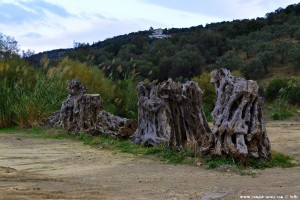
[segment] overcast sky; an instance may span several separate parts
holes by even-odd
[[[148,30],[151,26],[154,28],[178,28],[209,24],[212,22],[231,21],[237,19],[264,17],[266,13],[271,12],[280,7],[284,8],[289,5],[297,3],[300,1],[292,0],[0,0],[0,33],[14,37],[18,42],[21,49],[26,50],[28,49],[33,50],[37,53],[43,51],[61,48],[69,48],[73,47],[73,41],[88,43],[98,42],[111,37],[141,30]]]

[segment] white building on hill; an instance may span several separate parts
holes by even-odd
[[[157,28],[159,29],[154,29],[152,35],[148,36],[151,38],[155,38],[160,39],[171,37],[170,35],[163,34],[163,29],[161,28]]]

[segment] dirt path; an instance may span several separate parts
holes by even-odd
[[[285,199],[292,199],[290,195],[300,196],[300,168],[282,169],[272,169],[257,171],[256,177],[242,176],[232,173],[219,172],[205,169],[201,167],[182,165],[173,165],[163,164],[147,160],[138,159],[128,154],[114,153],[104,150],[93,149],[78,142],[67,140],[35,139],[29,138],[24,134],[0,134],[0,199],[102,199],[178,199],[215,199],[219,198],[226,199],[240,199],[240,195],[273,196],[281,196]],[[274,149],[291,155],[300,161],[300,123],[293,123],[279,122],[267,124],[269,136]]]

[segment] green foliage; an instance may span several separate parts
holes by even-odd
[[[281,88],[283,88],[287,87],[288,83],[290,79],[286,78],[278,78],[271,80],[268,85],[266,89],[266,97],[268,100],[272,100],[276,99],[279,95],[279,92]]]
[[[115,113],[121,116],[129,118],[133,118],[132,119],[137,117],[137,102],[138,104],[137,96],[137,92],[135,88],[137,84],[135,80],[134,79],[134,74],[130,74],[123,79],[119,80],[116,81],[117,89],[116,94],[116,98],[114,102],[118,108],[122,108],[117,110],[116,109]]]
[[[293,110],[289,104],[291,104],[300,105],[300,81],[295,79],[281,78],[277,78],[279,79],[273,79],[269,84],[266,91],[267,96],[269,100],[273,100],[273,103],[271,105],[271,115],[272,119],[277,120],[283,120],[288,118],[292,116],[296,113],[294,109]],[[275,96],[275,97],[276,98],[272,99],[271,98]]]
[[[211,117],[210,113],[211,113],[215,105],[216,99],[217,98],[216,95],[214,87],[214,85],[210,83],[210,78],[211,80],[210,73],[205,72],[198,76],[191,79],[196,82],[197,82],[199,86],[203,92],[204,93],[202,97],[203,109],[208,120],[211,121]]]
[[[55,77],[48,79],[42,75],[37,80],[36,84],[32,90],[25,90],[21,87],[16,87],[15,90],[17,94],[18,102],[14,105],[13,110],[15,114],[16,118],[15,120],[20,127],[32,127],[35,125],[39,125],[42,121],[42,120],[48,116],[53,112],[59,109],[63,100],[67,94],[64,85],[58,83]]]
[[[164,33],[170,35],[170,38],[161,39],[149,38],[151,31],[148,30],[122,35],[102,41],[96,43],[92,45],[83,45],[75,49],[63,50],[55,50],[47,52],[51,63],[53,59],[61,58],[66,55],[73,59],[90,66],[96,66],[102,69],[105,67],[104,73],[106,77],[113,77],[113,79],[124,79],[124,75],[135,68],[139,74],[139,80],[147,79],[152,80],[157,79],[161,81],[171,78],[181,81],[189,80],[193,77],[197,76],[204,71],[214,68],[226,67],[231,70],[239,70],[248,79],[260,79],[270,72],[272,68],[285,66],[294,67],[297,71],[300,65],[299,42],[299,32],[300,16],[298,12],[300,4],[294,4],[285,9],[267,14],[265,18],[248,19],[208,24],[204,27],[201,25],[188,28],[180,28],[164,29]],[[124,73],[118,73],[118,67],[121,65]],[[39,66],[44,66],[41,62]],[[41,57],[41,55],[35,57]]]
[[[7,127],[14,125],[14,120],[15,114],[12,110],[14,102],[15,103],[16,97],[13,86],[10,85],[6,79],[2,80],[0,80],[0,97],[1,95],[0,102],[0,128]]]
[[[253,168],[254,169],[263,169],[275,167],[287,168],[299,166],[296,161],[292,158],[288,156],[278,152],[274,151],[272,151],[271,158],[269,159],[261,159],[247,158],[245,162],[245,166],[240,163],[235,162],[235,160],[231,157],[211,157],[204,159],[205,163],[208,168],[214,168],[225,165],[229,165],[232,166],[237,169]]]
[[[297,162],[294,161],[292,157],[291,157],[275,151],[272,151],[271,157],[269,160],[261,159],[260,160],[254,159],[248,159],[248,166],[253,167],[251,168],[262,169],[275,167],[288,168],[298,166]]]
[[[75,78],[79,79],[88,89],[88,93],[96,93],[100,94],[103,99],[106,107],[106,103],[110,104],[110,103],[114,101],[115,97],[114,93],[116,89],[116,85],[112,81],[105,77],[101,70],[95,67],[89,67],[86,63],[82,63],[78,61],[72,60],[67,57],[60,62],[59,62],[57,67],[50,68],[47,73],[48,77],[58,76],[58,81],[65,84],[69,81]]]
[[[13,56],[17,54],[19,51],[18,44],[16,40],[12,37],[5,35],[4,36],[1,32],[0,35],[0,59],[3,60],[9,59]]]
[[[266,89],[266,97],[268,100],[272,100],[280,98],[280,101],[285,101],[292,104],[300,104],[300,80],[298,80],[290,78],[275,78],[277,79],[273,79],[268,85]]]
[[[104,103],[104,108],[105,110],[114,114],[129,118],[136,118],[137,114],[137,96],[135,87],[136,83],[135,78],[136,74],[135,70],[129,72],[120,65],[116,68],[115,77],[119,77],[118,79],[110,78],[105,77],[103,72],[98,68],[94,66],[89,66],[85,63],[70,59],[66,57],[59,63],[57,67],[50,68],[47,73],[48,77],[57,76],[60,83],[65,83],[75,78],[79,79],[88,89],[88,93],[96,93],[100,94],[103,99]],[[118,61],[112,59],[111,64],[117,64]],[[110,66],[104,67],[104,65],[102,71],[106,71]]]
[[[219,68],[226,68],[230,70],[237,70],[242,68],[244,64],[243,61],[237,53],[233,51],[229,51],[224,55],[218,58],[216,62],[216,67]]]
[[[51,113],[59,109],[62,99],[66,97],[66,92],[63,86],[56,83],[56,78],[48,79],[44,76],[39,76],[36,83],[32,89],[18,84],[18,82],[11,82],[10,84],[5,80],[1,81],[0,84],[1,89],[0,92],[2,97],[0,101],[0,106],[1,110],[0,115],[0,127],[7,127],[11,126],[18,125],[22,127],[32,127],[33,125],[37,125],[41,123],[42,119],[46,117]]]
[[[293,116],[293,114],[289,107],[287,103],[283,98],[279,96],[271,106],[271,118],[274,120],[283,120],[288,118],[292,116]]]
[[[291,79],[288,83],[286,87],[282,88],[280,91],[280,96],[289,103],[293,104],[297,104],[300,105],[300,80]]]
[[[241,69],[241,72],[246,79],[259,79],[263,77],[264,73],[264,67],[262,61],[256,58],[249,60],[249,62],[244,65]]]

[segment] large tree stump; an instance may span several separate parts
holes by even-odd
[[[65,128],[70,133],[76,134],[80,133],[97,134],[105,134],[120,138],[129,138],[133,134],[136,129],[136,124],[135,120],[131,120],[117,116],[107,112],[103,111],[103,100],[99,94],[86,94],[87,88],[81,84],[79,80],[74,79],[68,83],[68,87],[67,87],[69,94],[66,100],[62,104],[60,111],[55,112],[47,119],[48,123],[52,126],[56,126]]]
[[[85,132],[92,133],[96,132],[96,125],[98,114],[102,108],[102,103],[103,103],[102,99],[99,94],[85,94],[87,89],[86,87],[81,84],[79,80],[73,80],[68,83],[68,88],[69,93],[68,97],[62,104],[60,112],[60,119],[61,117],[63,127],[67,129],[69,133],[74,133]]]
[[[270,154],[270,143],[266,131],[265,125],[262,118],[262,109],[263,99],[258,94],[258,84],[254,81],[232,76],[229,70],[224,69],[213,70],[211,74],[211,83],[214,84],[217,95],[217,99],[215,107],[212,113],[214,127],[212,132],[215,138],[213,154],[218,155],[230,155],[233,157],[243,161],[247,157],[260,158],[269,158]]]
[[[169,135],[167,130],[167,126],[165,116],[164,117],[165,104],[162,99],[157,97],[157,86],[151,84],[147,84],[142,82],[137,85],[138,97],[138,127],[135,133],[131,139],[137,144],[149,146],[155,145],[161,142],[169,140]]]
[[[170,134],[169,147],[173,149],[180,150],[192,150],[197,152],[201,152],[205,154],[210,148],[211,143],[211,139],[210,135],[211,131],[208,125],[203,111],[201,107],[201,102],[202,92],[197,83],[190,81],[184,84],[177,83],[172,80],[173,79],[169,79],[160,85],[158,93],[160,98],[164,99],[167,109],[167,113],[169,124],[171,128]]]

